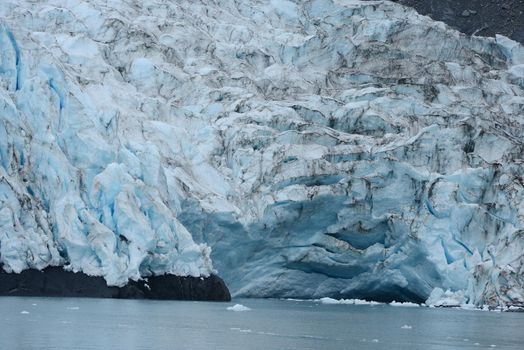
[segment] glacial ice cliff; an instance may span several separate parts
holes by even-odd
[[[0,12],[0,261],[9,272],[60,265],[104,278],[113,286],[151,274],[208,275],[216,268],[236,296],[317,298],[326,296],[385,300],[434,301],[449,299],[476,305],[524,304],[524,126],[524,47],[500,35],[495,38],[468,37],[408,8],[386,1],[322,0],[309,1],[265,0],[236,1],[98,0],[3,0]]]

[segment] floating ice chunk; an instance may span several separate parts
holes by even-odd
[[[227,310],[232,311],[238,312],[243,311],[247,311],[251,310],[250,308],[245,306],[241,304],[236,304],[233,306],[231,306],[227,308]]]
[[[478,308],[478,307],[472,304],[462,304],[461,306],[460,304],[460,309],[467,310],[477,310]]]
[[[427,300],[426,299],[426,304],[431,307],[437,307],[441,306],[452,307],[458,307],[464,303],[464,291],[455,292],[448,290],[444,291],[443,289],[439,288],[435,288],[431,293]]]
[[[79,307],[78,306],[75,306],[71,307],[67,307],[67,310],[79,310]]]
[[[408,324],[404,325],[400,328],[403,329],[412,329],[412,326],[410,325],[406,325]]]
[[[318,300],[323,304],[340,304],[341,302],[340,300],[332,299],[334,298],[325,297]]]
[[[382,304],[382,303],[375,301],[370,301],[358,299],[353,299],[354,303],[354,305],[372,305],[370,306],[378,305]]]
[[[29,314],[30,312],[23,310],[25,311],[21,311],[21,314]]]
[[[420,307],[421,305],[416,303],[408,302],[398,302],[394,301],[389,304],[389,305],[397,307]]]
[[[235,331],[237,331],[241,333],[250,333],[253,331],[250,329],[244,329],[235,327],[231,327],[233,328],[230,328],[230,330]]]
[[[372,339],[371,342],[376,343],[380,342],[379,341],[378,339]]]
[[[327,297],[325,297],[314,301],[317,301],[323,304],[336,304],[357,305],[376,305],[381,304],[381,303],[374,301],[369,301],[358,299],[341,299],[339,300]]]

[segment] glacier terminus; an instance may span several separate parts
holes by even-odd
[[[56,266],[104,278],[108,285],[118,286],[155,275],[222,276],[234,296],[294,298],[356,298],[381,301],[426,302],[433,305],[524,306],[524,46],[501,35],[491,38],[468,36],[399,4],[387,1],[328,0],[288,1],[278,0],[143,0],[3,0],[0,9],[0,264],[10,273]]]

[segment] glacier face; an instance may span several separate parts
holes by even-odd
[[[0,260],[9,271],[60,265],[105,277],[108,283],[118,285],[151,274],[210,275],[214,265],[235,295],[316,298],[323,296],[414,301],[451,299],[477,305],[524,304],[524,223],[522,146],[524,107],[524,47],[506,38],[469,38],[408,8],[390,2],[341,0],[282,1],[50,0],[41,2],[5,0],[0,12]]]

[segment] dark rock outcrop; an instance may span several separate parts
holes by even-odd
[[[230,301],[231,297],[227,287],[221,278],[215,275],[206,278],[202,277],[183,277],[172,275],[153,276],[141,281],[131,281],[123,287],[108,286],[103,278],[90,276],[83,273],[76,273],[57,267],[49,267],[41,271],[32,269],[23,271],[18,274],[5,272],[0,266],[0,296],[30,296],[53,297],[86,297],[132,299],[188,300],[211,301]]]
[[[519,42],[524,43],[524,0],[498,0],[494,1],[478,0],[393,0],[393,1],[413,8],[423,15],[427,15],[435,20],[442,21],[468,35],[491,36],[495,36],[495,34],[501,34]]]

